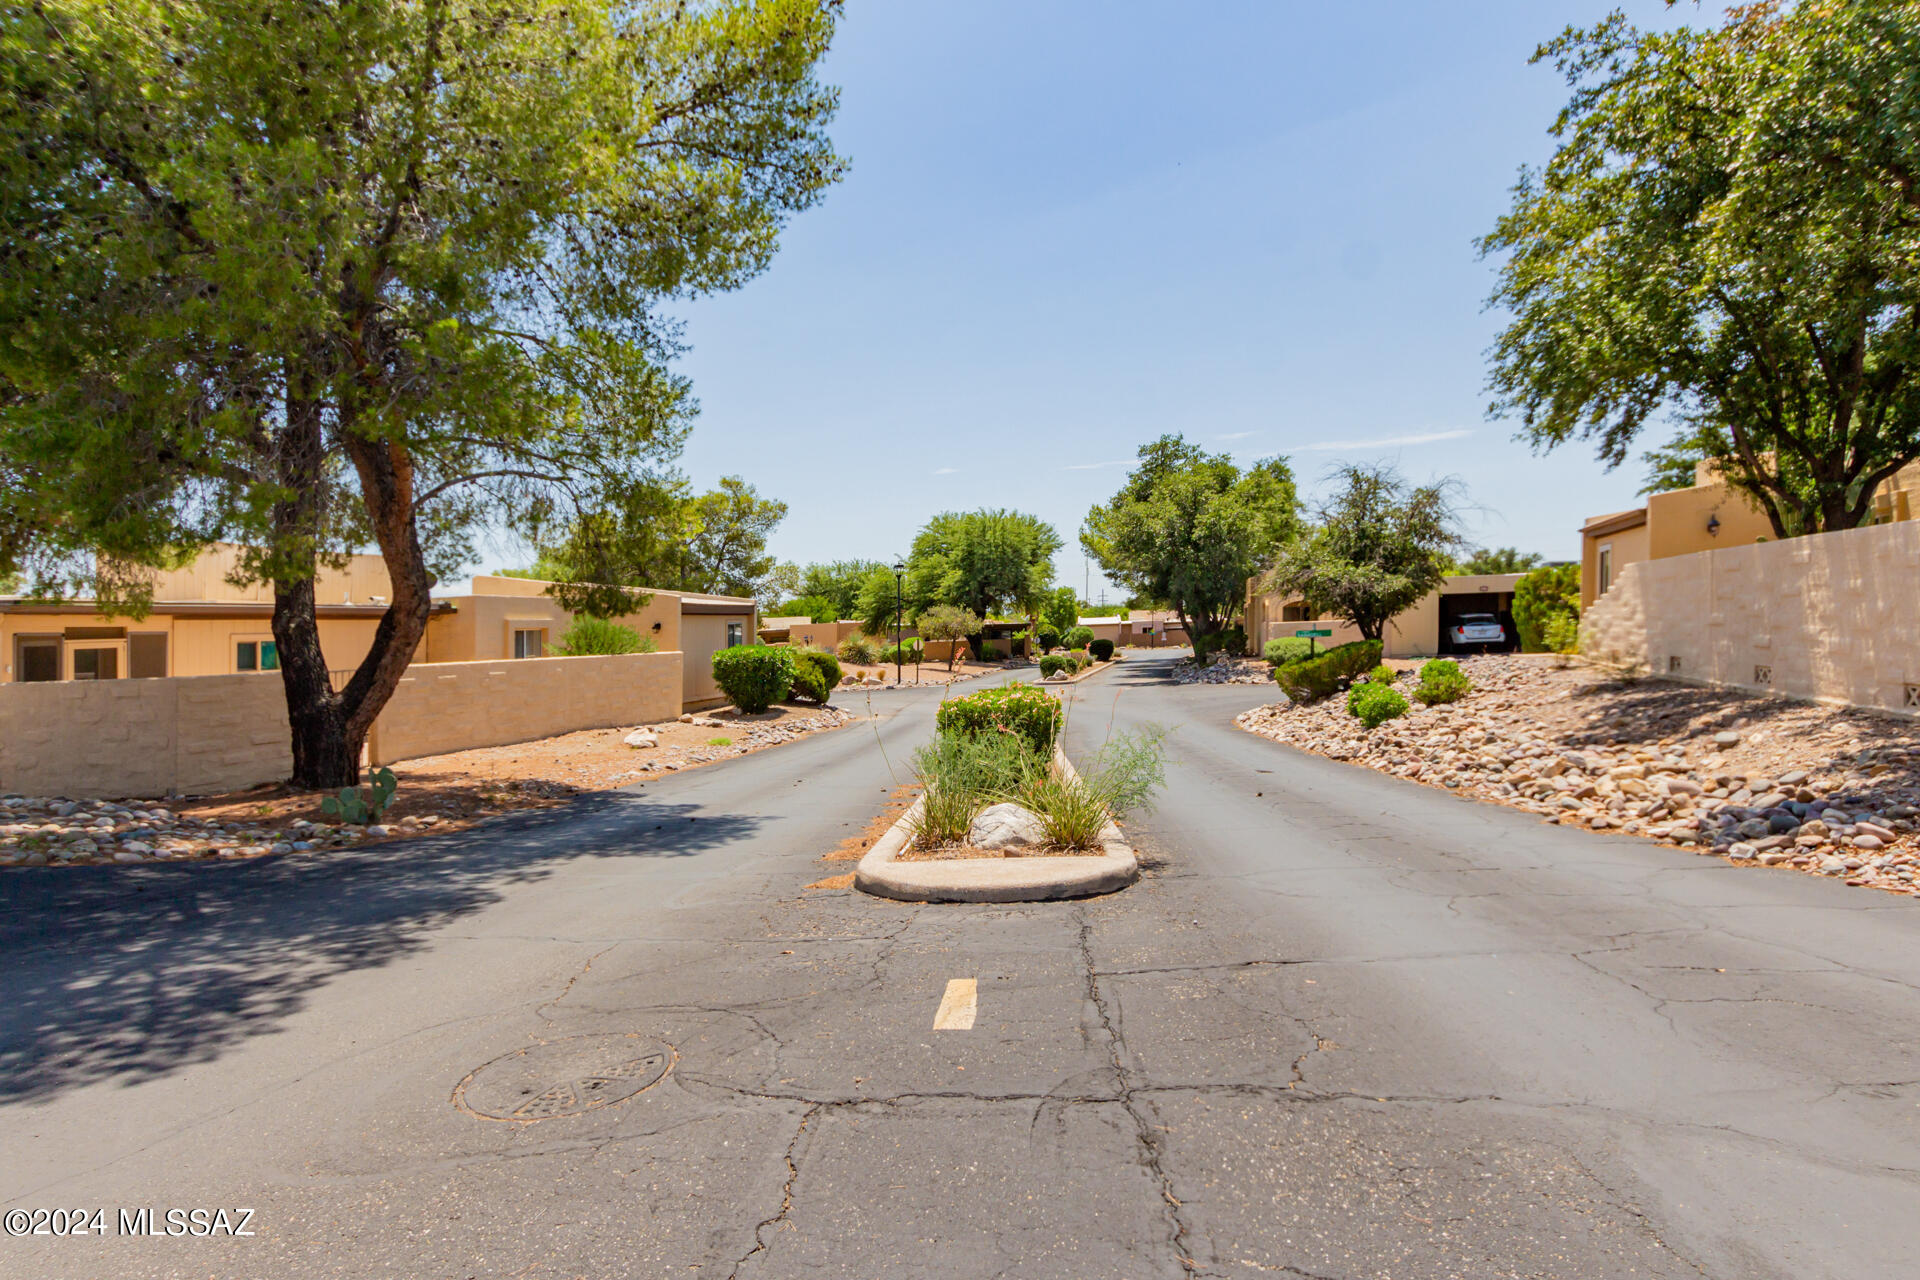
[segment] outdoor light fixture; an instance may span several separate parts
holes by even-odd
[[[903,663],[901,649],[903,634],[903,586],[906,567],[903,562],[897,562],[892,566],[896,581],[896,642],[895,646],[896,664],[896,686],[903,684]]]
[[[1708,521],[1706,525],[1706,530],[1710,536],[1717,536],[1720,523],[1717,517],[1717,513],[1711,513]]]

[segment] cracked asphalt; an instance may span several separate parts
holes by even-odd
[[[1071,904],[915,906],[803,886],[841,869],[818,857],[877,813],[932,719],[933,692],[875,699],[879,721],[476,831],[330,858],[0,875],[0,1208],[250,1207],[252,1238],[0,1238],[5,1276],[1060,1277],[1912,1277],[1920,1268],[1920,920],[1911,901],[1565,828],[1283,748],[1230,725],[1265,689],[1169,684],[1166,655],[1140,654],[1071,690],[1067,750],[1082,763],[1110,730],[1152,721],[1169,727],[1168,787],[1156,812],[1128,824],[1148,874],[1124,894]],[[453,1101],[469,1077],[496,1082],[521,1050],[572,1054],[557,1088],[581,1108],[537,1123],[489,1119]],[[626,1043],[665,1046],[672,1063],[657,1084],[605,1106],[579,1074],[602,1053],[616,1086]],[[973,1030],[930,1030],[946,982],[978,980]]]

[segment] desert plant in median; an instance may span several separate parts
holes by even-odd
[[[1047,678],[1062,672],[1072,674],[1078,666],[1068,654],[1045,654],[1039,660],[1039,666],[1042,677]]]
[[[787,696],[794,683],[794,651],[783,647],[752,645],[723,649],[715,653],[713,660],[713,674],[716,683],[731,702],[744,713],[765,712],[771,704]]]
[[[552,649],[557,656],[607,656],[656,651],[656,644],[651,636],[644,636],[633,628],[599,617],[583,615],[576,617]]]
[[[990,733],[1015,734],[1025,739],[1037,751],[1050,751],[1064,718],[1061,703],[1044,690],[1017,681],[1002,687],[984,690],[943,701],[936,715],[937,730],[942,734],[973,735]]]
[[[793,679],[789,695],[824,705],[829,701],[832,690],[838,686],[841,676],[840,664],[833,655],[820,650],[801,648],[789,649],[793,668]]]
[[[1062,645],[1071,650],[1082,649],[1089,645],[1094,637],[1092,630],[1084,626],[1074,626],[1065,632],[1061,638]]]
[[[1471,691],[1471,683],[1456,661],[1448,659],[1437,659],[1425,663],[1421,669],[1414,697],[1429,706],[1456,701]]]
[[[1095,661],[1100,662],[1111,661],[1114,649],[1114,641],[1103,638],[1096,638],[1089,643],[1087,647],[1090,654]]]
[[[1381,646],[1380,641],[1356,641],[1330,649],[1310,659],[1286,663],[1273,669],[1275,680],[1289,697],[1309,702],[1336,693],[1344,680],[1350,681],[1380,664]]]
[[[1156,729],[1145,729],[1110,740],[1077,775],[1053,769],[1032,774],[1020,801],[1038,817],[1052,844],[1071,849],[1097,849],[1106,824],[1136,810],[1149,809],[1152,793],[1164,784],[1162,736]]]

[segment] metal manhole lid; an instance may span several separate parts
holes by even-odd
[[[452,1101],[456,1107],[484,1119],[527,1122],[580,1114],[621,1102],[656,1084],[674,1063],[674,1050],[667,1044],[632,1033],[577,1036],[538,1044],[498,1057],[475,1069],[455,1086]]]

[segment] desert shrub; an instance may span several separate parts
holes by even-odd
[[[1076,667],[1070,656],[1063,654],[1050,654],[1042,655],[1038,662],[1042,678],[1050,677],[1062,671],[1072,671]]]
[[[1059,646],[1060,636],[1059,631],[1043,626],[1038,633],[1038,641],[1040,648],[1044,651],[1049,651]]]
[[[841,667],[834,655],[815,649],[800,648],[791,650],[794,672],[790,696],[803,698],[824,705],[829,701],[832,691],[838,686],[841,676]]]
[[[1307,638],[1295,637],[1284,637],[1269,640],[1264,647],[1263,654],[1265,661],[1275,666],[1288,662],[1303,660],[1317,654],[1313,641]]]
[[[1114,649],[1114,641],[1104,638],[1096,638],[1089,643],[1088,648],[1090,654],[1096,661],[1103,662],[1111,660]]]
[[[1069,649],[1079,649],[1084,648],[1091,642],[1094,637],[1092,630],[1084,626],[1076,626],[1067,630],[1061,637],[1061,643]]]
[[[925,847],[963,841],[975,816],[989,804],[1021,796],[1032,774],[1044,771],[1046,760],[1019,737],[1005,734],[940,734],[914,754],[913,766],[924,792],[924,800],[913,830],[915,843]]]
[[[551,651],[558,656],[606,656],[655,651],[656,645],[651,636],[644,636],[633,628],[602,618],[580,615],[575,617]]]
[[[1068,656],[1073,659],[1078,670],[1083,670],[1091,665],[1092,660],[1087,648],[1076,648],[1069,651]]]
[[[923,661],[924,651],[918,639],[902,640],[898,645],[891,643],[882,644],[877,650],[875,660],[882,665],[893,665],[896,661],[896,656],[901,665],[915,665]]]
[[[1149,809],[1152,793],[1164,784],[1162,733],[1151,727],[1110,740],[1075,778],[1050,770],[1031,775],[1019,799],[1038,816],[1052,843],[1067,848],[1096,848],[1106,823],[1135,810]]]
[[[976,650],[980,661],[998,661],[1004,656],[999,647],[983,639]]]
[[[1471,683],[1456,661],[1448,659],[1437,659],[1425,663],[1420,670],[1419,683],[1413,695],[1420,701],[1428,706],[1456,701],[1471,691]]]
[[[1015,681],[1005,686],[983,690],[944,701],[937,712],[936,725],[941,734],[969,736],[992,732],[1020,736],[1037,751],[1050,752],[1064,715],[1060,702],[1038,687]]]
[[[1371,669],[1367,674],[1368,683],[1391,685],[1397,681],[1397,673],[1390,667],[1383,663]]]
[[[1284,664],[1274,669],[1275,680],[1290,697],[1308,701],[1328,696],[1338,690],[1343,680],[1351,680],[1380,664],[1381,646],[1380,641],[1355,641],[1328,650],[1314,658]]]
[[[1348,712],[1361,721],[1369,731],[1385,721],[1405,714],[1409,708],[1407,700],[1386,684],[1368,682],[1354,685],[1348,692],[1347,705]]]
[[[1526,574],[1515,586],[1512,613],[1523,651],[1571,652],[1577,645],[1577,625],[1579,616],[1580,570],[1577,564],[1541,567]],[[1549,635],[1549,631],[1559,619],[1564,619]]]
[[[1210,636],[1196,636],[1193,640],[1194,655],[1195,661],[1203,664],[1209,662],[1215,653],[1227,653],[1233,655],[1244,655],[1247,649],[1247,638],[1244,628],[1236,624]]]
[[[765,711],[772,703],[786,697],[794,682],[794,649],[752,644],[719,650],[713,657],[713,674],[716,683],[731,702],[743,712],[756,713]]]
[[[872,665],[876,660],[877,646],[874,641],[860,634],[854,634],[840,641],[836,651],[840,660],[857,665]]]

